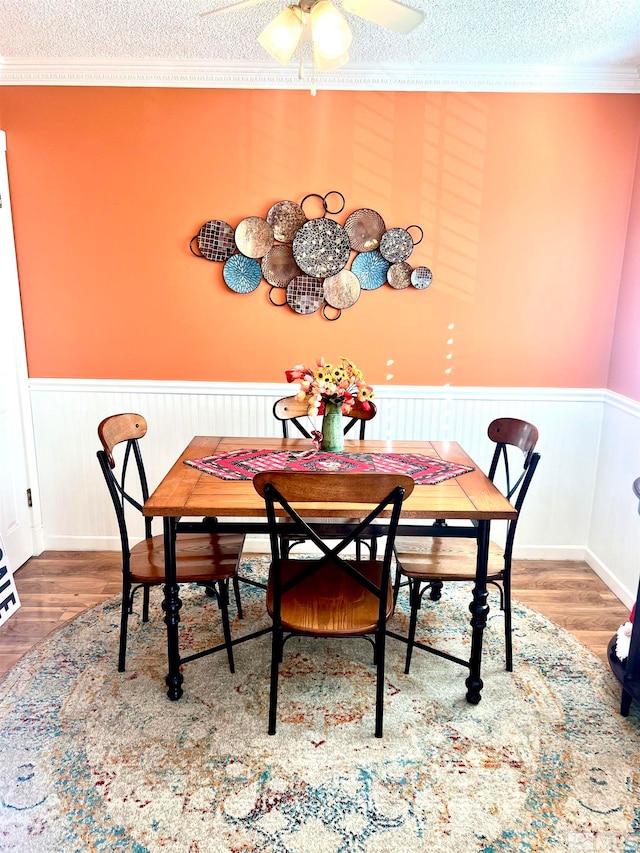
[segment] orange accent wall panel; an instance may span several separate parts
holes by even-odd
[[[1,87],[0,113],[7,136],[8,162],[30,377],[281,382],[286,367],[321,356],[354,358],[372,384],[592,387],[606,386],[633,185],[640,118],[640,98],[628,95],[318,92],[180,89]],[[271,305],[265,281],[252,293],[236,294],[223,282],[222,265],[193,257],[188,243],[207,219],[223,219],[234,227],[246,216],[264,216],[274,202],[332,190],[343,192],[347,205],[337,221],[361,206],[379,211],[389,228],[420,224],[425,235],[408,262],[431,267],[434,282],[428,290],[382,288],[367,292],[335,322]]]
[[[640,201],[640,145],[639,143],[635,183],[631,206],[619,296],[611,358],[608,388],[614,391],[640,402]],[[640,143],[640,132],[637,141]]]

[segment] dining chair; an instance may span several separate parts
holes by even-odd
[[[300,420],[307,417],[308,405],[306,400],[300,401],[295,395],[280,399],[274,404],[273,411],[274,417],[282,423],[283,437],[289,438],[289,425],[293,425],[304,438],[312,439],[311,434]],[[351,432],[355,425],[359,424],[358,436],[359,440],[364,440],[367,422],[373,419],[377,413],[376,407],[372,402],[368,402],[368,408],[363,407],[361,401],[356,400],[350,414],[344,416],[346,421],[344,432],[345,436]],[[291,535],[282,535],[282,543],[286,554],[294,546],[302,544],[306,541],[306,536],[298,537]],[[359,557],[363,543],[369,550],[371,555],[375,559],[376,549],[376,541],[375,538],[359,539],[354,544]],[[338,537],[343,536],[351,520],[346,518],[341,520],[335,519],[333,523],[334,534]],[[327,525],[326,532],[331,532]]]
[[[513,418],[500,418],[491,422],[488,428],[488,438],[496,444],[487,478],[504,489],[504,494],[518,512],[516,518],[508,522],[504,550],[499,549],[492,543],[490,547],[487,583],[496,587],[500,595],[500,608],[504,614],[506,671],[513,670],[512,641],[511,587],[512,555],[516,530],[522,507],[541,455],[533,451],[539,438],[537,428],[529,422]],[[434,650],[415,640],[418,614],[425,594],[429,590],[431,600],[439,601],[444,582],[475,582],[476,564],[476,541],[472,539],[457,540],[438,537],[398,537],[395,544],[396,570],[393,599],[397,599],[400,586],[406,585],[409,591],[410,615],[405,668],[408,674],[414,646],[430,651]]]
[[[266,606],[273,623],[268,733],[272,736],[276,731],[279,669],[286,641],[295,636],[351,638],[364,636],[373,644],[376,673],[375,736],[382,737],[386,623],[393,610],[393,596],[390,574],[394,539],[403,501],[413,490],[413,480],[408,476],[373,473],[328,473],[315,472],[261,472],[252,479],[256,490],[265,500],[272,556],[267,588]],[[305,504],[336,504],[353,502],[367,506],[367,514],[336,544],[330,546],[311,520],[300,516]],[[385,528],[387,539],[382,559],[359,559],[345,555],[345,549],[386,510],[391,512],[391,518]],[[321,552],[319,557],[290,558],[283,555],[277,513],[283,513]]]
[[[303,437],[311,439],[311,434],[303,424],[302,419],[307,417],[308,407],[306,400],[299,401],[295,395],[280,399],[274,404],[273,411],[274,417],[282,423],[283,437],[289,438],[289,425],[294,426]],[[364,441],[367,422],[373,419],[377,413],[376,405],[369,401],[368,408],[364,408],[361,401],[356,400],[349,414],[344,416],[346,420],[344,431],[345,435],[349,434],[357,424],[359,424],[358,439]]]
[[[119,529],[122,552],[122,601],[119,646],[118,671],[125,671],[128,619],[133,610],[134,597],[137,590],[143,590],[142,621],[147,623],[149,616],[150,587],[165,584],[164,535],[152,535],[152,517],[142,517],[142,508],[149,495],[146,475],[139,443],[140,439],[147,434],[147,422],[143,416],[133,413],[123,413],[110,416],[101,421],[98,427],[98,435],[103,448],[96,453],[114,506]],[[228,589],[230,580],[234,586],[238,616],[242,618],[237,569],[244,542],[244,535],[220,535],[205,533],[179,534],[176,540],[177,580],[179,584],[194,583],[204,587],[207,595],[216,598],[221,614],[224,642],[220,649],[226,648],[230,670],[234,673],[234,665],[228,609]],[[132,546],[128,524],[129,506],[136,511],[135,516],[138,520],[144,518],[144,538]],[[121,444],[125,445],[118,454],[119,464],[114,457],[114,448]]]

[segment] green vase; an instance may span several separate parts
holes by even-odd
[[[344,439],[342,409],[341,404],[325,402],[325,407],[322,425],[322,450],[329,452],[342,452],[344,449]]]

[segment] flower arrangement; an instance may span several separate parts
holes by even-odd
[[[360,402],[365,410],[370,408],[370,401],[374,396],[374,391],[364,380],[362,373],[350,359],[342,356],[336,365],[325,362],[324,358],[317,359],[315,368],[311,369],[303,365],[296,365],[293,369],[284,371],[288,382],[299,382],[300,390],[296,396],[301,401],[308,400],[308,416],[324,415],[326,403],[341,407],[341,413],[348,416],[356,401]]]

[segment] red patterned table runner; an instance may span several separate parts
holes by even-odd
[[[321,451],[297,451],[253,449],[242,449],[185,461],[187,465],[225,480],[250,480],[257,472],[277,470],[355,472],[369,471],[410,475],[417,485],[435,484],[474,470],[470,467],[419,454],[383,453],[332,453]]]

